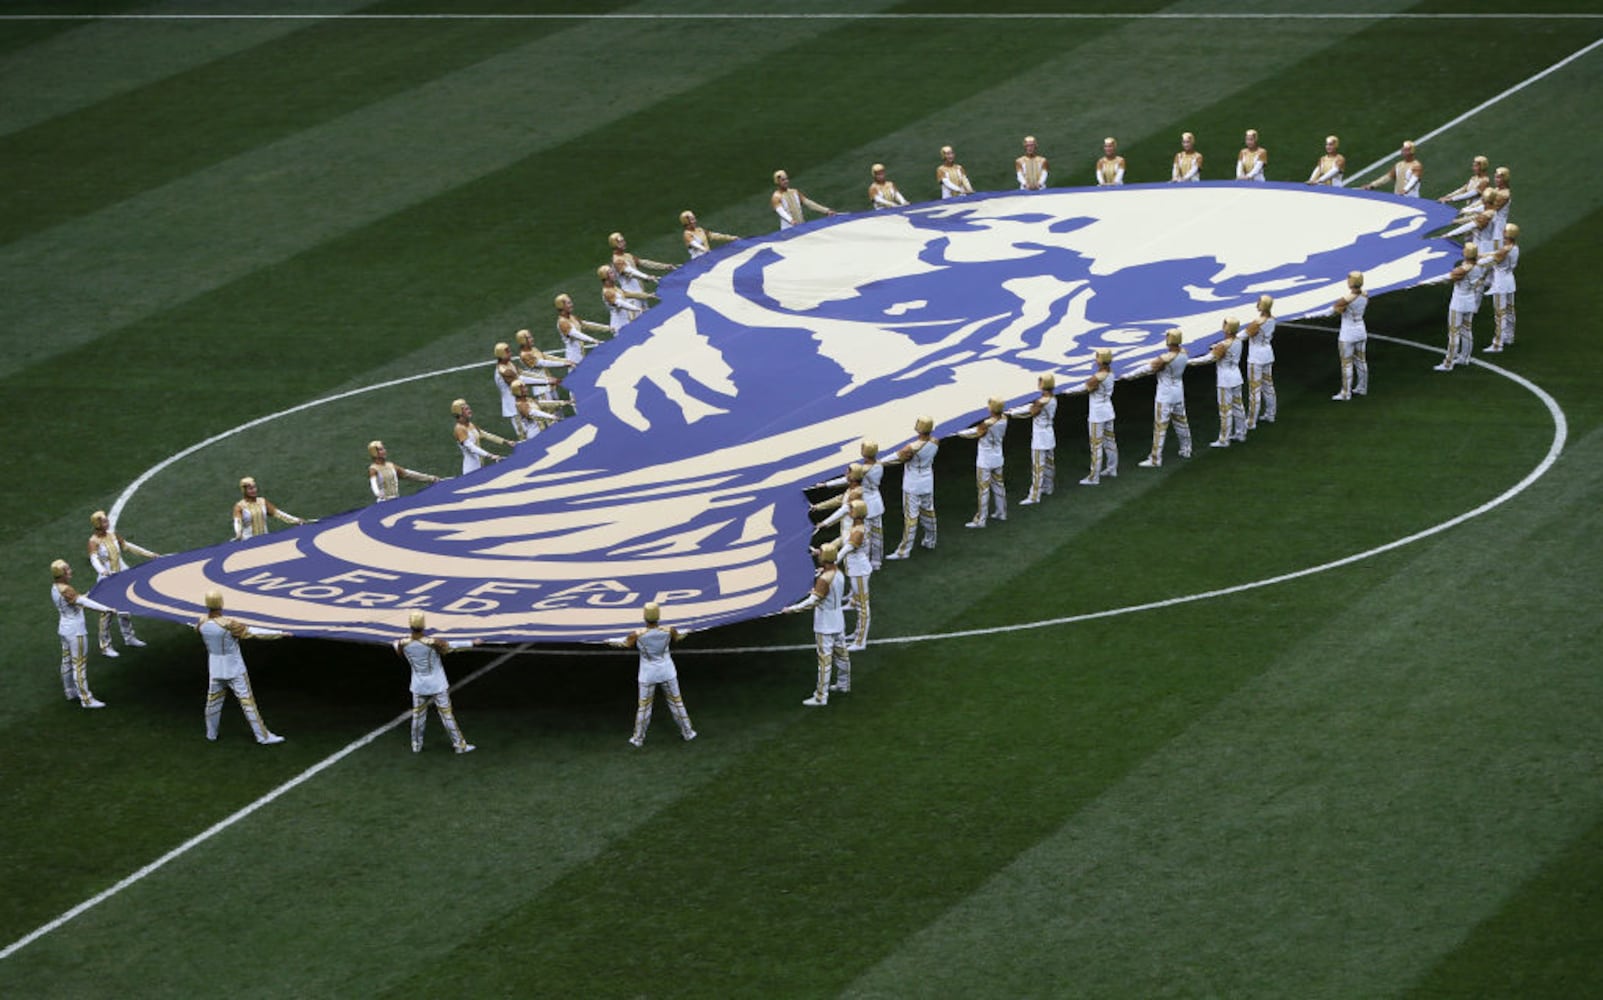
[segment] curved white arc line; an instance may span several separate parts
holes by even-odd
[[[218,443],[242,432],[291,414],[373,391],[424,379],[480,367],[485,362],[475,362],[399,378],[313,400],[257,418],[203,440],[169,456],[143,472],[119,495],[108,512],[108,518],[115,525],[120,518],[120,514],[136,492],[153,477],[177,462],[211,445]]]
[[[1228,596],[1291,581],[1343,567],[1389,552],[1451,529],[1495,509],[1526,490],[1549,471],[1560,456],[1568,437],[1568,421],[1557,401],[1537,384],[1514,372],[1479,359],[1472,359],[1472,363],[1508,379],[1535,395],[1547,409],[1554,423],[1554,435],[1546,455],[1525,477],[1498,496],[1469,511],[1383,545],[1317,565],[1242,584],[1133,605],[1037,621],[948,632],[875,638],[870,645],[900,645],[1010,633],[1059,626],[1149,611]],[[677,648],[674,655],[732,655],[813,650],[812,643],[703,649]],[[1396,337],[1370,333],[1369,337],[1437,353],[1442,348]],[[584,651],[547,652],[543,655],[577,656],[620,655],[608,651]],[[1331,327],[1285,321],[1278,326],[1334,333]]]

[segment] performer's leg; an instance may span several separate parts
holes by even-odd
[[[919,499],[920,506],[919,520],[924,530],[923,546],[928,549],[936,548],[937,541],[937,523],[933,492],[928,494],[920,494]]]
[[[1277,401],[1273,377],[1273,363],[1261,366],[1261,375],[1264,404],[1262,419],[1267,422],[1274,423],[1277,413]]]
[[[672,677],[662,684],[671,714],[679,726],[683,739],[687,741],[694,739],[697,735],[693,728],[686,708],[684,704],[677,677]]]
[[[65,696],[68,701],[80,701],[80,696],[76,679],[72,640],[68,637],[58,636],[61,650],[60,663],[60,674]]]
[[[1448,331],[1446,352],[1442,361],[1433,369],[1439,371],[1449,371],[1460,354],[1459,343],[1461,320],[1461,314],[1451,308],[1448,313]]]
[[[422,751],[424,742],[428,704],[429,700],[427,696],[413,693],[410,723],[411,747],[414,754]]]
[[[1222,448],[1228,447],[1230,440],[1230,428],[1231,410],[1229,398],[1229,390],[1222,387],[1216,387],[1216,404],[1219,420],[1219,434],[1215,441],[1211,443],[1212,447]]]
[[[228,682],[236,697],[258,743],[264,744],[282,742],[281,738],[270,732],[265,725],[253,694],[248,674],[242,671],[239,675]]]
[[[871,618],[870,603],[870,575],[850,578],[857,614],[855,627],[851,642],[851,648],[859,650],[865,648]]]
[[[1502,343],[1505,347],[1511,345],[1515,340],[1516,314],[1515,300],[1517,292],[1509,292],[1498,296],[1504,301],[1504,315],[1500,327],[1502,334]]]
[[[988,470],[977,466],[975,471],[977,498],[977,514],[964,526],[972,528],[982,528],[986,526],[987,516]]]
[[[1090,455],[1090,468],[1087,476],[1080,481],[1080,485],[1095,485],[1099,483],[1102,460],[1103,443],[1100,423],[1093,421],[1088,421],[1088,428]]]
[[[989,471],[991,497],[993,504],[995,518],[1000,521],[1005,521],[1007,517],[1007,501],[1003,466]]]
[[[90,690],[87,678],[87,666],[88,654],[87,635],[78,635],[71,638],[71,654],[73,662],[73,676],[78,692],[80,704],[86,707],[101,707],[101,703],[94,696]]]
[[[124,612],[117,615],[119,627],[125,646],[136,647],[142,647],[146,645],[143,641],[138,639],[135,633],[132,616]]]
[[[884,557],[884,544],[883,515],[878,515],[867,519],[869,542],[870,562],[873,568],[877,569],[881,568]]]
[[[112,649],[111,628],[111,621],[114,616],[113,612],[101,612],[98,616],[98,644],[101,654],[107,656],[114,656],[116,651]]]
[[[215,741],[218,736],[223,705],[228,688],[228,681],[212,677],[209,682],[205,708],[206,739]]]
[[[1053,494],[1055,487],[1055,448],[1043,449],[1043,469],[1042,492],[1046,495]]]
[[[1249,387],[1246,416],[1246,426],[1248,430],[1256,429],[1262,398],[1261,365],[1249,363],[1248,368],[1248,379]]]
[[[1168,406],[1160,401],[1154,400],[1154,426],[1151,450],[1147,459],[1139,464],[1143,467],[1160,467],[1162,462],[1162,456],[1168,433],[1169,427]]]
[[[887,558],[894,559],[904,559],[909,556],[917,535],[920,518],[920,501],[918,495],[903,490],[904,531],[898,546]]]
[[[1044,452],[1031,448],[1031,474],[1030,487],[1025,498],[1020,501],[1020,505],[1029,505],[1039,502],[1043,485],[1044,469],[1042,456]]]
[[[449,691],[443,691],[431,698],[456,753],[465,753],[475,749],[472,745],[467,743],[454,716],[454,709],[450,700]]]
[[[1104,461],[1102,470],[1102,474],[1111,477],[1117,477],[1118,461],[1118,451],[1117,447],[1115,422],[1110,420],[1103,423],[1102,430],[1102,448]]]
[[[851,664],[846,640],[844,634],[837,633],[833,637],[832,653],[835,672],[835,678],[833,689],[843,693],[848,693],[851,689]]]
[[[1472,359],[1474,338],[1473,327],[1475,312],[1471,311],[1462,315],[1457,357],[1454,364],[1466,364]]]
[[[656,689],[656,685],[641,683],[637,685],[638,693],[634,730],[629,742],[637,747],[642,745],[653,713]]]
[[[1169,420],[1175,430],[1179,444],[1179,454],[1181,458],[1189,458],[1192,454],[1192,440],[1184,401],[1169,406],[1168,410]]]
[[[1369,384],[1369,370],[1366,356],[1367,340],[1361,340],[1353,343],[1353,360],[1354,382],[1352,392],[1356,395],[1367,395]]]
[[[825,633],[815,632],[816,681],[814,693],[802,703],[811,706],[819,706],[827,704],[831,673],[833,668],[832,637]]]
[[[1331,398],[1338,400],[1345,400],[1350,399],[1353,380],[1353,357],[1352,344],[1344,341],[1338,341],[1338,349],[1340,361],[1341,379],[1340,391]]]
[[[1230,408],[1233,439],[1239,442],[1246,440],[1248,426],[1243,401],[1242,389],[1239,385],[1230,389]]]

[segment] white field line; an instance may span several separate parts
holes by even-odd
[[[1413,140],[1416,147],[1456,126],[1580,58],[1603,45],[1603,38],[1599,38],[1586,46],[1443,124]],[[1366,166],[1348,178],[1349,185],[1363,176],[1392,162],[1398,154],[1392,153]]]
[[[0,14],[0,21],[251,21],[274,20],[313,21],[696,21],[857,21],[880,20],[907,21],[1093,21],[1097,20],[1240,21],[1447,20],[1470,21],[1488,20],[1575,21],[1603,20],[1603,13],[1572,12],[1550,13],[1491,12],[1481,13],[1423,12],[1138,12],[1126,13],[1104,12],[945,12],[723,12],[471,13],[465,12],[357,13],[212,13]]]
[[[1567,419],[1555,399],[1535,383],[1502,367],[1474,358],[1473,363],[1515,382],[1537,396],[1548,409],[1556,429],[1548,451],[1539,465],[1513,487],[1479,507],[1431,527],[1366,551],[1308,568],[1244,584],[1137,605],[1006,626],[877,639],[875,644],[902,644],[998,634],[1056,626],[1152,610],[1221,597],[1282,583],[1355,563],[1443,532],[1492,510],[1525,491],[1553,466],[1567,441]],[[95,896],[71,908],[57,918],[0,950],[0,961],[141,880],[409,719],[411,713],[404,713],[323,760]],[[108,516],[113,523],[139,487],[168,466],[214,443],[284,416],[366,392],[480,366],[482,361],[396,379],[315,400],[252,420],[180,451],[145,471],[118,496]],[[1416,141],[1434,136],[1603,44],[1603,38]],[[723,655],[812,649],[811,644],[684,650],[683,654]],[[525,644],[503,654],[454,685],[452,691],[464,687],[529,648]],[[1403,339],[1371,334],[1375,338],[1435,352],[1438,348]],[[1329,329],[1311,325],[1284,323],[1286,327]],[[1361,15],[1301,15],[1307,17],[1356,17]],[[266,17],[279,15],[234,15],[238,17]]]
[[[156,859],[100,893],[76,905],[56,918],[0,950],[0,961],[5,959],[34,941],[48,934],[133,885],[239,822],[388,732],[409,721],[411,714],[409,710],[366,734]],[[467,686],[519,653],[523,646],[504,653],[457,682],[450,688],[453,692]]]

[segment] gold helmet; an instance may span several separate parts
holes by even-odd
[[[522,349],[533,349],[533,340],[532,333],[526,329],[522,329],[517,332],[516,337],[516,341]],[[565,296],[560,296],[559,299],[567,297]]]
[[[1113,137],[1109,136],[1104,138],[1103,143],[1104,148],[1111,146],[1117,148],[1117,140]]]
[[[450,408],[451,414],[455,417],[460,417],[468,405],[465,399],[458,398],[452,401]]]
[[[556,309],[571,309],[573,305],[571,298],[568,294],[563,293],[556,296],[553,301]]]
[[[498,360],[506,361],[510,359],[510,346],[505,342],[497,342],[494,347],[494,357]]]
[[[953,147],[949,145],[946,145],[941,148],[939,152],[942,157],[949,155],[955,155],[954,152]]]
[[[1364,281],[1364,276],[1362,272],[1354,270],[1350,272],[1347,281],[1350,288],[1357,289],[1362,288]]]
[[[1256,140],[1259,136],[1257,129],[1250,128],[1245,131],[1245,138],[1249,140]]]
[[[1228,338],[1236,335],[1239,330],[1240,323],[1237,319],[1231,317],[1223,320],[1222,326],[1222,330]]]
[[[835,563],[838,557],[838,545],[835,543],[828,543],[820,547],[819,558],[822,563]]]
[[[413,632],[423,632],[426,627],[426,616],[424,611],[420,610],[412,610],[409,615],[409,626]]]
[[[1511,200],[1511,194],[1509,190],[1505,189],[1500,189],[1495,192],[1494,200],[1494,204],[1500,208]]]
[[[1511,177],[1510,171],[1507,166],[1499,166],[1494,173],[1494,177],[1500,180],[1509,181]]]
[[[867,517],[867,505],[865,501],[857,500],[850,503],[850,510],[851,516],[855,519],[863,519]]]
[[[1401,150],[1406,153],[1413,153],[1415,146],[1414,140],[1404,140],[1401,144]]]
[[[527,385],[520,379],[514,379],[509,386],[509,390],[514,397],[520,398],[527,395],[528,389]]]
[[[610,265],[603,265],[597,268],[596,274],[600,280],[604,281],[612,280],[614,276],[613,271]]]
[[[382,441],[376,439],[368,443],[367,450],[370,457],[376,459],[378,456],[378,451],[384,447]]]
[[[871,175],[876,175],[882,172],[886,169],[883,163],[874,163],[871,167]]]
[[[223,609],[224,603],[223,593],[217,589],[208,589],[204,595],[204,604],[208,610],[219,611]]]
[[[1472,167],[1477,168],[1484,172],[1489,166],[1489,159],[1483,155],[1476,155],[1472,161]]]
[[[993,397],[988,400],[988,410],[993,415],[1000,415],[1006,406],[1004,402],[1001,398]]]
[[[1181,138],[1181,142],[1194,142],[1195,138],[1192,132],[1187,131],[1182,133]]]
[[[1325,142],[1327,146],[1334,146],[1339,147],[1339,138],[1335,135],[1327,135]]]
[[[1489,225],[1495,217],[1495,213],[1488,211],[1484,211],[1477,214],[1475,218],[1475,224],[1479,227],[1483,227]]]
[[[256,487],[257,485],[256,481],[252,476],[247,476],[239,479],[239,487],[242,493],[248,487]]]
[[[1027,145],[1036,143],[1037,141],[1035,136],[1031,135],[1026,135],[1023,140],[1023,143]]]
[[[773,173],[773,183],[778,184],[783,180],[788,180],[788,175],[786,171],[780,168]]]
[[[1038,377],[1038,389],[1049,392],[1055,390],[1055,377],[1051,372]]]
[[[660,606],[655,602],[647,602],[643,608],[643,618],[646,623],[652,625],[656,624],[660,621],[661,613]]]
[[[690,210],[684,210],[679,215],[679,220],[682,226],[688,226],[695,218],[694,213]]]
[[[865,466],[860,463],[850,463],[847,470],[847,478],[849,482],[860,482],[865,474]]]
[[[1481,198],[1483,205],[1490,206],[1494,204],[1497,197],[1497,193],[1496,189],[1489,185],[1481,191]]]
[[[1463,246],[1463,256],[1465,260],[1474,260],[1478,258],[1478,245],[1472,241],[1466,241]]]
[[[1113,351],[1108,348],[1100,348],[1095,351],[1095,360],[1100,364],[1107,365],[1111,364],[1113,357]]]
[[[1165,332],[1165,342],[1167,347],[1172,348],[1179,348],[1183,342],[1183,332],[1178,328],[1172,328]]]
[[[611,232],[608,237],[608,242],[610,247],[615,250],[620,249],[625,241],[623,235],[619,232]]]
[[[64,579],[69,571],[70,567],[67,561],[61,559],[57,559],[51,562],[51,570],[53,579],[58,580]]]
[[[873,460],[877,458],[879,447],[876,441],[866,438],[861,442],[860,451],[862,457],[869,460]]]
[[[915,421],[914,428],[916,433],[923,434],[927,434],[932,433],[934,425],[933,418],[926,416],[920,416]]]
[[[1512,223],[1508,223],[1504,228],[1504,236],[1517,241],[1520,232],[1519,225]]]
[[[90,515],[90,521],[92,528],[99,529],[104,521],[109,528],[109,518],[104,510],[97,510]]]

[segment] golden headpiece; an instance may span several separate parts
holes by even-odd
[[[656,624],[660,621],[661,613],[660,606],[655,602],[647,602],[643,608],[643,619],[648,624]]]
[[[413,632],[423,632],[426,627],[426,616],[424,611],[420,610],[412,610],[409,615],[409,626]]]
[[[1364,282],[1364,276],[1362,272],[1354,270],[1350,272],[1347,279],[1349,287],[1356,289],[1361,288]]]
[[[1044,391],[1053,391],[1055,388],[1055,377],[1051,372],[1038,377],[1038,388]]]
[[[1195,137],[1192,132],[1187,131],[1182,133],[1181,138],[1182,142],[1194,142]]]
[[[1495,170],[1494,175],[1496,178],[1507,181],[1511,178],[1510,169],[1506,166],[1500,166]]]
[[[109,518],[104,510],[97,510],[91,514],[89,519],[92,527],[97,529],[101,527],[101,522],[105,520],[109,528]]]
[[[239,487],[242,493],[247,487],[256,487],[257,485],[256,481],[252,476],[247,476],[239,479]]]
[[[521,348],[528,349],[533,347],[533,340],[532,333],[526,329],[517,331],[515,339]],[[559,296],[559,301],[567,296]]]
[[[946,145],[941,148],[939,152],[941,156],[954,155],[953,147],[949,145]]]
[[[610,265],[603,265],[597,268],[596,273],[599,279],[606,281],[613,279],[613,271]]]
[[[1095,351],[1094,357],[1097,362],[1104,365],[1111,364],[1113,357],[1113,351],[1108,348],[1100,348]]]
[[[1183,342],[1183,332],[1178,328],[1172,328],[1165,332],[1165,344],[1170,348],[1177,348],[1181,346]]]
[[[1328,145],[1335,145],[1339,147],[1339,138],[1335,135],[1327,135],[1324,142]]]
[[[210,589],[205,592],[204,597],[204,604],[208,610],[219,611],[223,609],[224,603],[223,593],[217,589]]]
[[[570,295],[563,293],[556,296],[553,301],[555,308],[559,309],[571,309],[573,304]]]
[[[510,359],[510,346],[505,342],[497,342],[494,347],[494,357],[498,360],[506,361]]]
[[[452,401],[450,408],[451,414],[455,417],[460,417],[468,404],[464,399],[459,398]]]
[[[370,457],[376,459],[378,456],[378,451],[384,447],[381,440],[376,439],[368,443],[367,450]]]
[[[51,562],[51,570],[53,579],[59,580],[65,577],[70,568],[67,561],[61,559],[57,559]]]
[[[1504,228],[1504,235],[1517,241],[1520,231],[1519,225],[1512,223],[1508,223]]]
[[[1002,399],[995,397],[989,399],[987,404],[989,412],[993,415],[1000,415],[1006,406]]]
[[[1232,317],[1223,320],[1222,325],[1222,330],[1228,338],[1235,336],[1239,330],[1239,321]]]
[[[855,519],[862,519],[867,517],[867,505],[865,501],[859,500],[851,502],[850,509],[851,516]]]
[[[838,557],[838,545],[835,543],[828,543],[820,547],[819,559],[822,563],[835,563]]]
[[[690,210],[684,210],[679,215],[679,220],[682,226],[688,226],[695,218],[694,213]]]
[[[1259,134],[1256,129],[1248,128],[1245,133],[1245,138],[1254,140],[1258,138]]]
[[[1271,313],[1274,301],[1274,296],[1265,294],[1260,296],[1257,303],[1257,307],[1260,312],[1267,314]]]
[[[1478,168],[1483,171],[1489,167],[1489,161],[1487,157],[1483,155],[1476,155],[1472,161],[1472,166]]]
[[[916,418],[914,426],[916,432],[920,434],[925,434],[932,433],[934,425],[933,418],[926,416]]]
[[[526,395],[528,391],[527,385],[519,378],[512,381],[509,386],[509,390],[512,395],[520,398]]]
[[[773,175],[773,182],[777,185],[783,180],[788,180],[788,175],[786,171],[782,169],[775,171]]]
[[[883,163],[874,163],[871,167],[871,175],[877,174],[884,171],[886,169]]]
[[[1463,255],[1465,260],[1474,260],[1478,258],[1478,245],[1472,241],[1466,241],[1463,246]]]
[[[872,460],[876,458],[879,450],[877,442],[871,439],[865,439],[861,442],[860,449],[860,454],[866,459]]]
[[[615,250],[620,248],[624,242],[624,236],[619,232],[611,232],[608,237],[609,246]]]
[[[847,470],[847,479],[851,482],[860,482],[865,474],[865,467],[860,463],[850,463]]]

